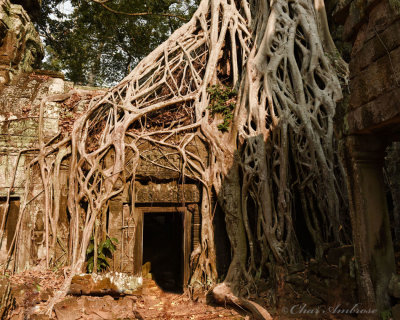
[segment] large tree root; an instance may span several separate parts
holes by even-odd
[[[233,293],[227,284],[221,283],[216,286],[212,291],[213,297],[218,304],[224,305],[228,304],[237,307],[242,308],[248,311],[258,320],[272,320],[272,318],[268,311],[266,310],[258,304],[249,300],[239,297],[233,294]]]
[[[97,222],[102,221],[112,198],[123,193],[126,185],[135,186],[136,169],[141,161],[179,174],[182,184],[189,179],[202,185],[200,253],[193,259],[191,284],[199,283],[208,290],[217,280],[213,219],[216,199],[225,216],[226,228],[232,251],[231,269],[238,268],[240,277],[230,277],[228,283],[244,280],[251,284],[262,276],[274,278],[276,266],[303,260],[301,245],[296,237],[296,219],[302,219],[314,243],[316,255],[322,255],[325,242],[342,242],[345,224],[339,210],[343,202],[339,191],[342,187],[334,147],[333,121],[336,100],[341,97],[340,85],[336,72],[324,50],[333,51],[327,28],[321,1],[301,0],[202,0],[192,19],[171,35],[169,39],[149,55],[119,84],[103,95],[88,101],[86,112],[75,122],[71,134],[46,143],[42,134],[37,162],[44,191],[47,262],[50,266],[57,237],[60,202],[57,177],[63,157],[69,159],[68,210],[70,217],[70,242],[68,248],[68,262],[74,272],[80,272],[86,258],[86,251]],[[213,289],[217,300],[246,308],[263,319],[269,319],[269,314],[254,303],[234,295],[225,284]],[[204,158],[196,152],[198,144],[202,144],[207,154]],[[135,194],[131,192],[131,206],[135,208]],[[161,154],[157,159],[148,155],[153,152]],[[26,203],[31,195],[27,186]],[[36,177],[30,176],[27,185]],[[170,157],[179,159],[177,164]]]

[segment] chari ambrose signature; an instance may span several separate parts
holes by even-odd
[[[364,308],[362,305],[357,303],[350,307],[345,307],[340,304],[333,306],[309,306],[304,303],[302,304],[298,304],[287,307],[282,308],[283,313],[288,314],[310,314],[308,315],[317,314],[373,314],[378,313],[377,309]]]

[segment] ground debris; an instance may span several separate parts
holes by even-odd
[[[13,320],[26,319],[48,319],[38,315],[43,310],[45,310],[47,303],[54,293],[60,289],[68,272],[68,268],[63,268],[56,271],[35,268],[10,276],[8,280],[11,285],[11,294],[13,301],[13,309],[8,318]]]
[[[69,295],[55,305],[52,318],[43,315],[47,305],[48,301],[55,291],[60,289],[67,271],[62,269],[56,272],[43,270],[30,270],[14,275],[8,279],[12,282],[12,293],[15,300],[15,306],[8,319],[15,320],[23,319],[42,320],[46,319],[69,320],[113,320],[117,319],[142,320],[146,319],[153,320],[202,320],[225,319],[238,320],[251,319],[235,310],[193,301],[185,294],[168,293],[160,289],[152,279],[144,279],[143,287],[132,295],[113,297],[109,295],[101,296],[77,296]]]

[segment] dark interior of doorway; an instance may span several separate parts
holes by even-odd
[[[143,264],[147,262],[151,262],[151,273],[154,280],[161,289],[168,292],[183,293],[183,212],[153,212],[144,214],[143,235]]]
[[[7,240],[6,245],[6,249],[9,250],[14,237],[16,227],[19,213],[20,202],[19,198],[11,198],[9,202],[8,214],[4,216],[4,210],[6,202],[6,198],[1,196],[0,201],[0,226],[3,222],[4,217],[6,219],[5,223],[5,227]]]

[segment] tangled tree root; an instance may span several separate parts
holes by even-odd
[[[315,256],[322,256],[325,245],[330,242],[343,242],[347,231],[344,219],[341,169],[336,157],[333,126],[336,102],[341,96],[340,84],[335,70],[325,51],[332,51],[321,0],[202,0],[192,19],[171,35],[169,39],[149,55],[119,84],[103,95],[91,99],[84,114],[75,122],[72,132],[46,142],[41,133],[39,154],[27,172],[27,185],[23,208],[34,198],[29,184],[35,177],[30,173],[33,166],[38,166],[43,185],[45,209],[46,261],[50,267],[56,253],[60,199],[57,189],[61,161],[68,159],[69,168],[68,189],[68,211],[70,215],[70,241],[68,247],[68,262],[73,274],[82,271],[86,258],[86,251],[96,226],[106,213],[111,199],[123,193],[126,186],[135,186],[136,169],[141,161],[179,174],[179,181],[183,183],[189,179],[202,186],[200,211],[201,221],[201,238],[197,254],[193,256],[191,284],[200,283],[208,290],[218,280],[213,224],[216,202],[225,216],[226,229],[232,249],[231,265],[225,283],[231,284],[244,280],[249,284],[262,277],[276,278],[276,266],[302,261],[304,257],[296,233],[296,218],[305,225],[314,244]],[[234,295],[227,284],[214,288],[215,300],[240,306],[249,310],[261,319],[270,319],[270,315],[258,305]],[[208,155],[203,158],[196,153],[197,143],[202,144]],[[71,280],[66,280],[63,291],[50,304],[50,312],[56,300],[65,294]],[[148,156],[150,150],[162,155],[156,159]],[[17,238],[17,229],[14,246],[24,245]],[[131,204],[134,209],[135,197],[132,189]],[[170,160],[172,156],[179,159],[179,165]],[[27,209],[20,212],[19,222]]]
[[[227,284],[221,283],[214,288],[212,292],[214,298],[216,302],[222,305],[226,305],[228,304],[237,307],[242,308],[248,311],[258,320],[272,320],[272,318],[268,311],[266,310],[258,304],[254,302],[237,296],[233,294],[233,293]]]

